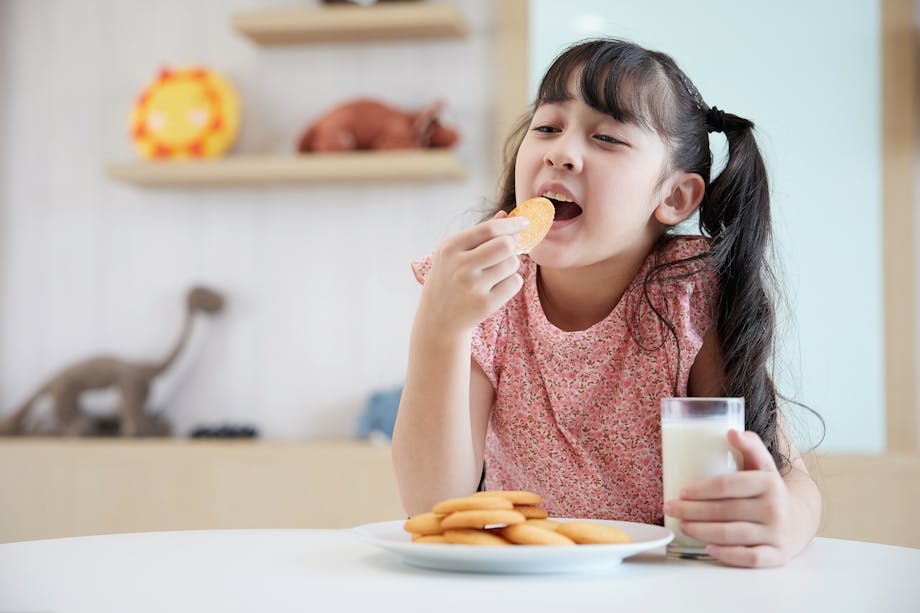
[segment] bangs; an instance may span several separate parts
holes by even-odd
[[[578,94],[590,107],[623,123],[636,125],[661,134],[667,134],[667,110],[673,102],[666,75],[655,57],[648,51],[631,43],[612,39],[602,39],[578,44],[569,48],[556,59],[547,72],[538,91],[537,104],[567,102],[577,95],[568,89],[572,76],[579,74]]]

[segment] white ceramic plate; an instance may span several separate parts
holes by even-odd
[[[664,527],[623,521],[591,520],[621,528],[633,538],[634,543],[611,545],[540,546],[485,547],[481,546],[412,543],[410,535],[403,530],[403,520],[367,524],[354,528],[355,532],[369,542],[385,550],[399,555],[404,563],[413,566],[439,570],[486,573],[569,573],[602,571],[617,567],[625,558],[644,551],[664,546],[673,539],[673,533]],[[552,518],[558,521],[573,521],[569,519]]]

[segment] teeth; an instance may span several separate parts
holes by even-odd
[[[551,199],[564,202],[574,202],[572,199],[562,194],[549,191],[542,193],[541,196]]]

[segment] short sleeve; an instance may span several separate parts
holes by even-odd
[[[493,389],[497,390],[500,377],[504,344],[506,335],[505,324],[507,317],[506,306],[479,324],[474,328],[472,336],[471,351],[472,358],[476,361],[492,384]]]
[[[694,356],[702,345],[704,336],[715,321],[717,303],[719,296],[718,277],[708,255],[710,243],[709,239],[702,237],[683,237],[676,240],[667,250],[665,257],[666,261],[682,260],[688,258],[697,258],[691,262],[679,266],[676,271],[688,275],[674,284],[671,300],[677,302],[676,312],[681,313],[681,333],[692,348]]]
[[[717,275],[713,266],[709,265],[699,273],[692,289],[693,297],[690,301],[690,327],[698,333],[701,339],[715,322],[717,304],[719,296],[719,288]]]
[[[430,272],[432,264],[432,256],[429,255],[412,262],[411,264],[411,268],[414,275],[419,284],[424,285],[426,279]]]
[[[496,390],[498,385],[501,359],[501,349],[504,337],[507,305],[476,326],[472,330],[471,357],[482,369]],[[417,281],[423,286],[432,268],[432,256],[428,255],[411,263],[411,269]]]

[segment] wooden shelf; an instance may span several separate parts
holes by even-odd
[[[261,528],[346,528],[365,523],[404,518],[388,445],[353,440],[307,441],[182,439],[74,438],[0,437],[0,487],[4,497],[0,509],[0,543],[36,539],[157,530]]]
[[[232,16],[232,24],[239,33],[262,45],[282,45],[339,42],[357,42],[375,40],[394,40],[448,38],[458,38],[466,35],[468,30],[464,17],[452,5],[415,2],[385,3],[369,6],[332,6],[317,9],[279,10],[243,13]]]
[[[452,150],[429,150],[370,152],[354,152],[334,154],[308,154],[288,157],[272,156],[229,156],[221,159],[200,161],[140,161],[111,164],[107,170],[109,176],[120,181],[148,187],[227,186],[266,185],[281,183],[359,183],[406,181],[420,182],[463,179],[467,172]]]

